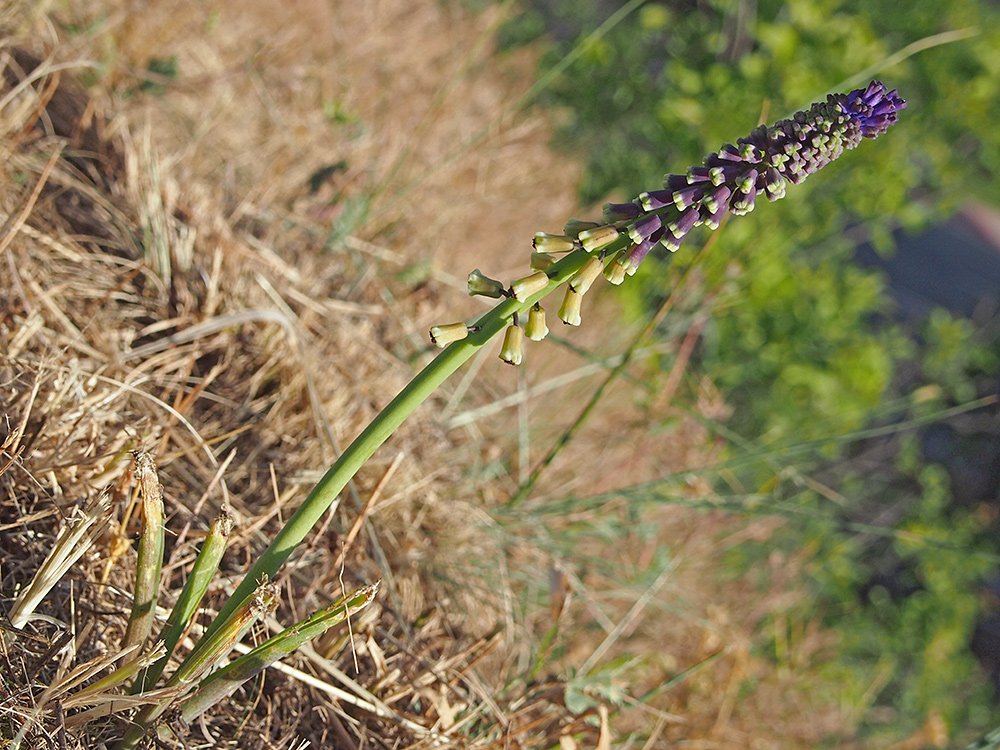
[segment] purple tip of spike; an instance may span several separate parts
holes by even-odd
[[[771,126],[758,126],[747,136],[726,144],[684,174],[666,174],[663,189],[644,192],[630,204],[607,204],[605,217],[606,225],[586,232],[582,243],[587,251],[603,249],[627,231],[632,244],[617,259],[616,274],[623,267],[631,275],[655,244],[661,243],[671,251],[677,250],[688,232],[700,224],[716,230],[727,213],[742,215],[753,211],[757,197],[775,201],[784,196],[787,185],[796,185],[849,149],[855,149],[864,138],[875,138],[888,130],[906,105],[895,90],[889,91],[881,81],[872,81],[867,87],[846,93],[829,94],[826,99]]]
[[[633,219],[637,217],[642,213],[642,209],[634,203],[608,203],[604,205],[603,214],[605,221],[611,223],[624,220]]]
[[[898,94],[897,90],[888,91],[882,82],[873,80],[866,89],[857,89],[842,96],[841,105],[847,114],[859,124],[863,137],[876,138],[897,121],[897,113],[906,107],[906,103]]]

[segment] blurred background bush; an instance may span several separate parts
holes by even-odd
[[[1000,379],[1000,213],[1000,7],[984,1],[876,3],[824,0],[619,3],[584,0],[535,0],[501,30],[502,47],[547,44],[539,78],[572,61],[547,87],[541,101],[561,118],[560,147],[585,156],[589,167],[579,190],[584,205],[629,198],[658,186],[664,172],[681,172],[719,146],[826,96],[881,78],[910,102],[898,125],[876,143],[867,143],[763,210],[723,227],[717,244],[699,263],[697,308],[709,312],[686,383],[690,395],[706,375],[733,409],[731,418],[713,426],[730,457],[749,458],[713,479],[743,512],[785,515],[789,520],[774,539],[743,544],[728,556],[734,572],[746,570],[777,545],[808,556],[814,598],[798,624],[793,612],[779,628],[788,634],[818,615],[842,635],[839,653],[822,668],[842,686],[841,701],[873,744],[941,721],[958,740],[969,740],[1000,723],[995,694],[1000,680],[1000,539],[1000,416],[996,401]],[[650,314],[678,276],[662,256],[618,292],[637,319]],[[680,311],[661,325],[664,334],[690,323]],[[751,508],[738,498],[766,492],[767,500]]]

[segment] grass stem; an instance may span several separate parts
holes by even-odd
[[[141,498],[142,526],[138,544],[135,588],[132,607],[122,645],[123,649],[134,645],[140,650],[151,633],[159,589],[164,547],[164,509],[162,491],[152,457],[147,453],[139,451],[135,453],[136,473]]]
[[[228,509],[224,506],[220,513],[211,524],[203,546],[194,563],[190,574],[167,620],[160,638],[164,647],[164,654],[142,674],[132,687],[131,693],[135,694],[154,686],[164,670],[175,647],[190,622],[216,573],[233,527],[233,518]]]
[[[206,633],[207,638],[224,626],[238,605],[264,576],[273,578],[281,566],[324,514],[347,484],[371,456],[416,409],[453,373],[482,347],[505,328],[514,314],[525,311],[572,277],[591,256],[585,251],[579,250],[569,254],[547,270],[549,281],[545,288],[521,301],[507,297],[475,322],[475,330],[466,338],[451,344],[414,377],[353,441],[330,468],[252,566]]]

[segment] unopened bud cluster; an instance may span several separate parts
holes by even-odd
[[[662,189],[645,192],[629,203],[607,203],[602,223],[571,220],[560,234],[537,233],[534,238],[531,265],[533,273],[513,282],[508,288],[476,271],[469,275],[469,294],[493,297],[513,297],[522,303],[549,287],[548,269],[564,254],[580,250],[593,254],[569,281],[558,316],[567,325],[581,324],[582,298],[601,274],[614,285],[635,273],[646,256],[658,244],[675,253],[688,234],[698,225],[717,230],[726,213],[739,216],[752,212],[760,195],[773,202],[785,196],[786,185],[800,182],[867,138],[876,138],[896,122],[898,112],[907,106],[895,90],[889,91],[880,81],[872,81],[866,88],[828,96],[826,100],[769,127],[760,126],[734,144],[726,144],[684,174],[667,174]],[[541,307],[536,303],[529,313],[525,331],[521,330],[517,315],[506,332],[500,359],[519,365],[524,335],[539,341],[548,332]],[[469,330],[462,323],[435,327],[431,332],[432,341],[441,347],[464,337]]]

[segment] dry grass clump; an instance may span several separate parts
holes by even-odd
[[[0,201],[4,219],[0,284],[0,412],[3,416],[2,536],[4,597],[25,585],[51,547],[58,524],[114,483],[113,527],[44,600],[26,632],[5,639],[3,736],[29,721],[26,746],[39,747],[48,741],[91,747],[119,730],[101,718],[75,730],[70,691],[38,705],[38,688],[57,684],[75,665],[114,655],[124,636],[134,572],[130,450],[155,452],[167,498],[169,538],[162,588],[166,605],[177,592],[209,520],[227,503],[239,521],[208,609],[215,604],[337,451],[405,381],[410,369],[396,354],[403,333],[377,314],[390,290],[364,261],[304,248],[292,265],[255,238],[229,231],[212,203],[195,205],[154,157],[147,137],[134,138],[126,121],[109,116],[52,61],[11,41],[3,56],[5,108]],[[430,419],[418,417],[358,478],[340,514],[331,516],[281,583],[280,622],[295,621],[346,589],[384,577],[387,585],[379,606],[352,623],[353,640],[338,632],[306,652],[303,664],[318,673],[319,690],[340,690],[343,709],[317,707],[300,679],[269,675],[246,690],[239,707],[214,714],[201,730],[218,746],[288,747],[296,735],[323,747],[328,742],[410,745],[449,729],[457,709],[499,710],[479,685],[462,677],[472,663],[493,647],[494,599],[435,584],[434,568],[464,579],[440,538],[439,492],[459,475],[445,458],[452,446]],[[434,566],[416,566],[420,557],[433,557]],[[352,716],[351,701],[367,709]]]
[[[479,309],[448,286],[478,265],[501,277],[523,271],[533,231],[558,228],[572,212],[577,167],[547,150],[547,124],[536,116],[510,118],[531,60],[489,55],[495,10],[473,19],[449,4],[310,2],[241,4],[239,11],[181,0],[133,6],[99,2],[61,4],[53,21],[29,3],[11,10],[0,55],[4,84],[0,124],[0,595],[8,602],[40,566],[63,520],[112,486],[112,526],[46,597],[24,633],[4,638],[0,737],[28,722],[31,747],[94,747],[121,733],[113,718],[76,726],[65,695],[41,695],[80,663],[103,664],[120,653],[134,584],[135,497],[129,451],[155,454],[168,514],[161,606],[172,604],[209,523],[225,504],[238,523],[205,606],[205,621],[330,462],[428,357],[427,327]],[[718,746],[805,746],[845,728],[840,716],[755,652],[757,623],[801,598],[789,560],[769,561],[767,586],[720,579],[714,572],[720,553],[748,534],[769,534],[771,521],[745,525],[723,514],[664,507],[636,521],[626,500],[614,499],[581,513],[547,514],[545,502],[572,491],[593,492],[712,460],[707,431],[681,413],[671,440],[648,440],[649,412],[667,416],[670,398],[636,397],[635,380],[611,388],[608,412],[573,441],[521,511],[502,509],[519,479],[585,398],[601,368],[552,346],[531,351],[531,380],[516,383],[490,350],[430,409],[421,410],[368,465],[280,579],[280,608],[255,637],[301,618],[347,590],[384,579],[376,605],[252,683],[185,733],[189,747],[408,747],[412,746],[601,747],[633,730],[635,743],[683,739]],[[623,331],[598,323],[573,335],[574,343],[606,355],[620,352]],[[804,660],[830,646],[822,632],[809,632],[798,651]],[[725,411],[707,382],[700,414]],[[150,72],[151,61],[173,59],[178,75]],[[685,374],[685,356],[677,356],[670,394]],[[596,321],[615,306],[607,300],[587,309]],[[632,665],[627,677],[603,667],[617,659]],[[548,379],[580,367],[568,388]],[[708,487],[694,481],[687,495],[702,498]],[[584,708],[565,705],[575,692]]]

